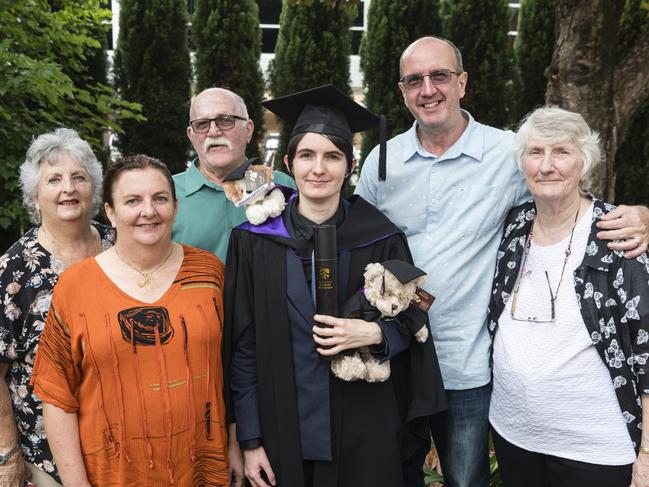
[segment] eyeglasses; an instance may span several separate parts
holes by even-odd
[[[425,77],[428,77],[433,85],[440,85],[449,83],[452,74],[459,75],[460,73],[445,69],[436,69],[427,74],[418,74],[406,75],[398,81],[408,90],[421,88]]]
[[[548,272],[545,270],[545,275],[548,286],[550,299],[551,315],[550,320],[543,320],[533,316],[529,316],[526,318],[515,317],[518,297],[521,284],[524,278],[531,275],[531,271],[526,271],[521,275],[516,284],[512,299],[511,314],[512,320],[517,321],[537,323],[555,323],[555,302],[556,298],[552,291],[551,285],[550,284]]]
[[[209,132],[212,122],[214,122],[221,131],[227,131],[232,129],[235,125],[237,120],[244,121],[248,119],[235,115],[220,115],[214,118],[203,118],[192,120],[189,122],[192,129],[196,134],[204,134]]]

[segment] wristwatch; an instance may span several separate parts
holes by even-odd
[[[20,449],[20,447],[17,443],[10,451],[6,453],[0,453],[0,466],[4,465],[10,460],[13,455],[17,453]]]

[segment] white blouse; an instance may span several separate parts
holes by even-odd
[[[539,246],[532,242],[524,269],[531,272],[521,279],[514,320],[511,315],[513,297],[508,301],[500,319],[494,341],[493,360],[493,390],[490,407],[490,421],[493,428],[510,443],[527,450],[583,462],[604,465],[626,465],[636,461],[635,452],[607,369],[594,347],[582,318],[573,283],[573,271],[581,264],[590,231],[593,205],[580,219],[575,229],[571,251],[555,303],[556,320],[552,323],[536,323],[522,320],[533,317],[545,322],[551,320],[551,296],[545,273],[547,269],[552,293],[556,291],[570,237],[550,246]]]

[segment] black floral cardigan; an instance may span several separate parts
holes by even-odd
[[[34,393],[30,381],[37,347],[51,300],[53,289],[65,266],[60,260],[50,254],[38,241],[38,227],[34,227],[13,244],[0,259],[0,363],[10,363],[5,379],[11,398],[21,445],[25,459],[53,477],[56,481],[60,481],[45,435],[41,401]],[[91,222],[100,233],[102,251],[112,246],[115,236],[111,228],[95,222]]]
[[[649,393],[649,258],[647,251],[635,259],[625,259],[622,252],[608,249],[605,241],[596,238],[597,229],[595,225],[598,219],[613,209],[613,205],[594,199],[593,221],[583,261],[574,273],[574,286],[583,319],[593,344],[609,372],[616,395],[632,441],[637,452],[640,445],[642,426],[642,412],[640,394]],[[529,202],[511,210],[506,220],[504,235],[498,252],[496,269],[490,302],[488,323],[492,341],[497,331],[498,321],[512,292],[518,275],[525,246],[536,212],[534,202]]]

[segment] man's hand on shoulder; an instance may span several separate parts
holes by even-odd
[[[621,205],[602,217],[597,226],[601,231],[597,232],[597,237],[604,240],[612,240],[608,243],[608,247],[613,250],[620,250],[625,251],[625,257],[629,259],[637,257],[647,250],[649,243],[649,208],[642,206],[631,206]]]

